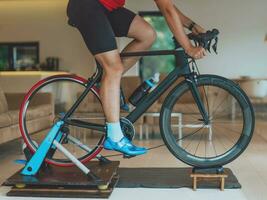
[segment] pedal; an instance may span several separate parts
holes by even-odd
[[[134,156],[123,154],[123,158],[126,159],[130,159],[135,157],[137,156]]]

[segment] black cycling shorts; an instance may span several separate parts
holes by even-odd
[[[117,9],[113,11],[110,11],[103,6],[98,0],[69,0],[69,2],[67,10],[67,14],[69,18],[69,24],[77,28],[80,32],[88,48],[93,55],[113,50],[117,48],[115,37],[123,37],[127,36],[131,24],[136,14],[129,10],[123,7]]]

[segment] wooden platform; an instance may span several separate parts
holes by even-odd
[[[12,188],[7,194],[7,196],[28,197],[47,197],[68,198],[109,198],[113,191],[119,179],[119,177],[118,176],[114,176],[111,182],[106,189],[102,190],[101,190],[96,187],[97,188],[77,187],[70,187],[40,186],[27,186],[23,188],[18,188],[14,186]]]
[[[55,167],[53,166],[39,172],[38,176],[24,176],[20,174],[21,170],[16,173],[7,180],[3,185],[8,186],[12,186],[11,191],[7,193],[7,196],[15,196],[48,197],[88,198],[108,198],[111,194],[118,181],[119,177],[117,174],[117,171],[119,166],[119,162],[117,161],[106,164],[101,164],[96,161],[87,164],[86,166],[90,168],[90,170],[102,180],[101,182],[96,182],[90,178],[84,175],[79,169],[75,167],[65,168]]]

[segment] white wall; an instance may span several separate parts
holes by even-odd
[[[87,77],[94,67],[94,63],[92,58],[83,42],[83,41],[77,30],[67,25],[67,18],[65,13],[67,2],[66,0],[9,0],[5,1],[0,1],[0,42],[7,41],[40,41],[40,58],[42,62],[49,56],[57,56],[61,58],[61,65],[63,70],[66,69],[84,76]]]
[[[214,73],[223,75],[229,77],[238,77],[241,75],[246,75],[254,77],[267,77],[267,43],[264,43],[264,38],[267,31],[267,0],[200,0],[175,0],[176,4],[188,15],[208,29],[215,27],[219,28],[221,31],[218,56],[213,55],[200,62],[201,73]],[[66,24],[66,17],[65,12],[67,0],[0,0],[0,42],[7,41],[40,41],[41,61],[44,61],[45,57],[50,56],[57,56],[61,58],[63,69],[68,69],[76,73],[86,76],[93,71],[93,60],[85,46],[78,32]],[[127,5],[130,9],[137,11],[142,10],[142,11],[155,10],[156,8],[152,0],[128,0]],[[119,43],[124,44],[124,40]]]
[[[220,40],[218,45],[219,55],[212,55],[199,62],[200,70],[203,73],[214,73],[233,78],[241,76],[262,77],[267,78],[267,43],[264,43],[264,38],[267,33],[267,0],[184,0],[175,0],[176,5],[187,15],[206,28],[209,29],[216,27],[221,31]],[[128,0],[128,6],[136,10],[151,10],[152,0],[138,0],[132,1]],[[156,9],[155,6],[152,7]]]

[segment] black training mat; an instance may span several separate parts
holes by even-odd
[[[120,177],[119,181],[116,187],[121,188],[180,188],[185,187],[192,188],[192,178],[189,178],[193,168],[119,168],[118,173]],[[242,187],[233,173],[230,168],[225,168],[224,171],[228,176],[225,180],[225,189],[238,189]],[[219,188],[219,181],[213,180],[207,181],[198,181],[198,188]]]

